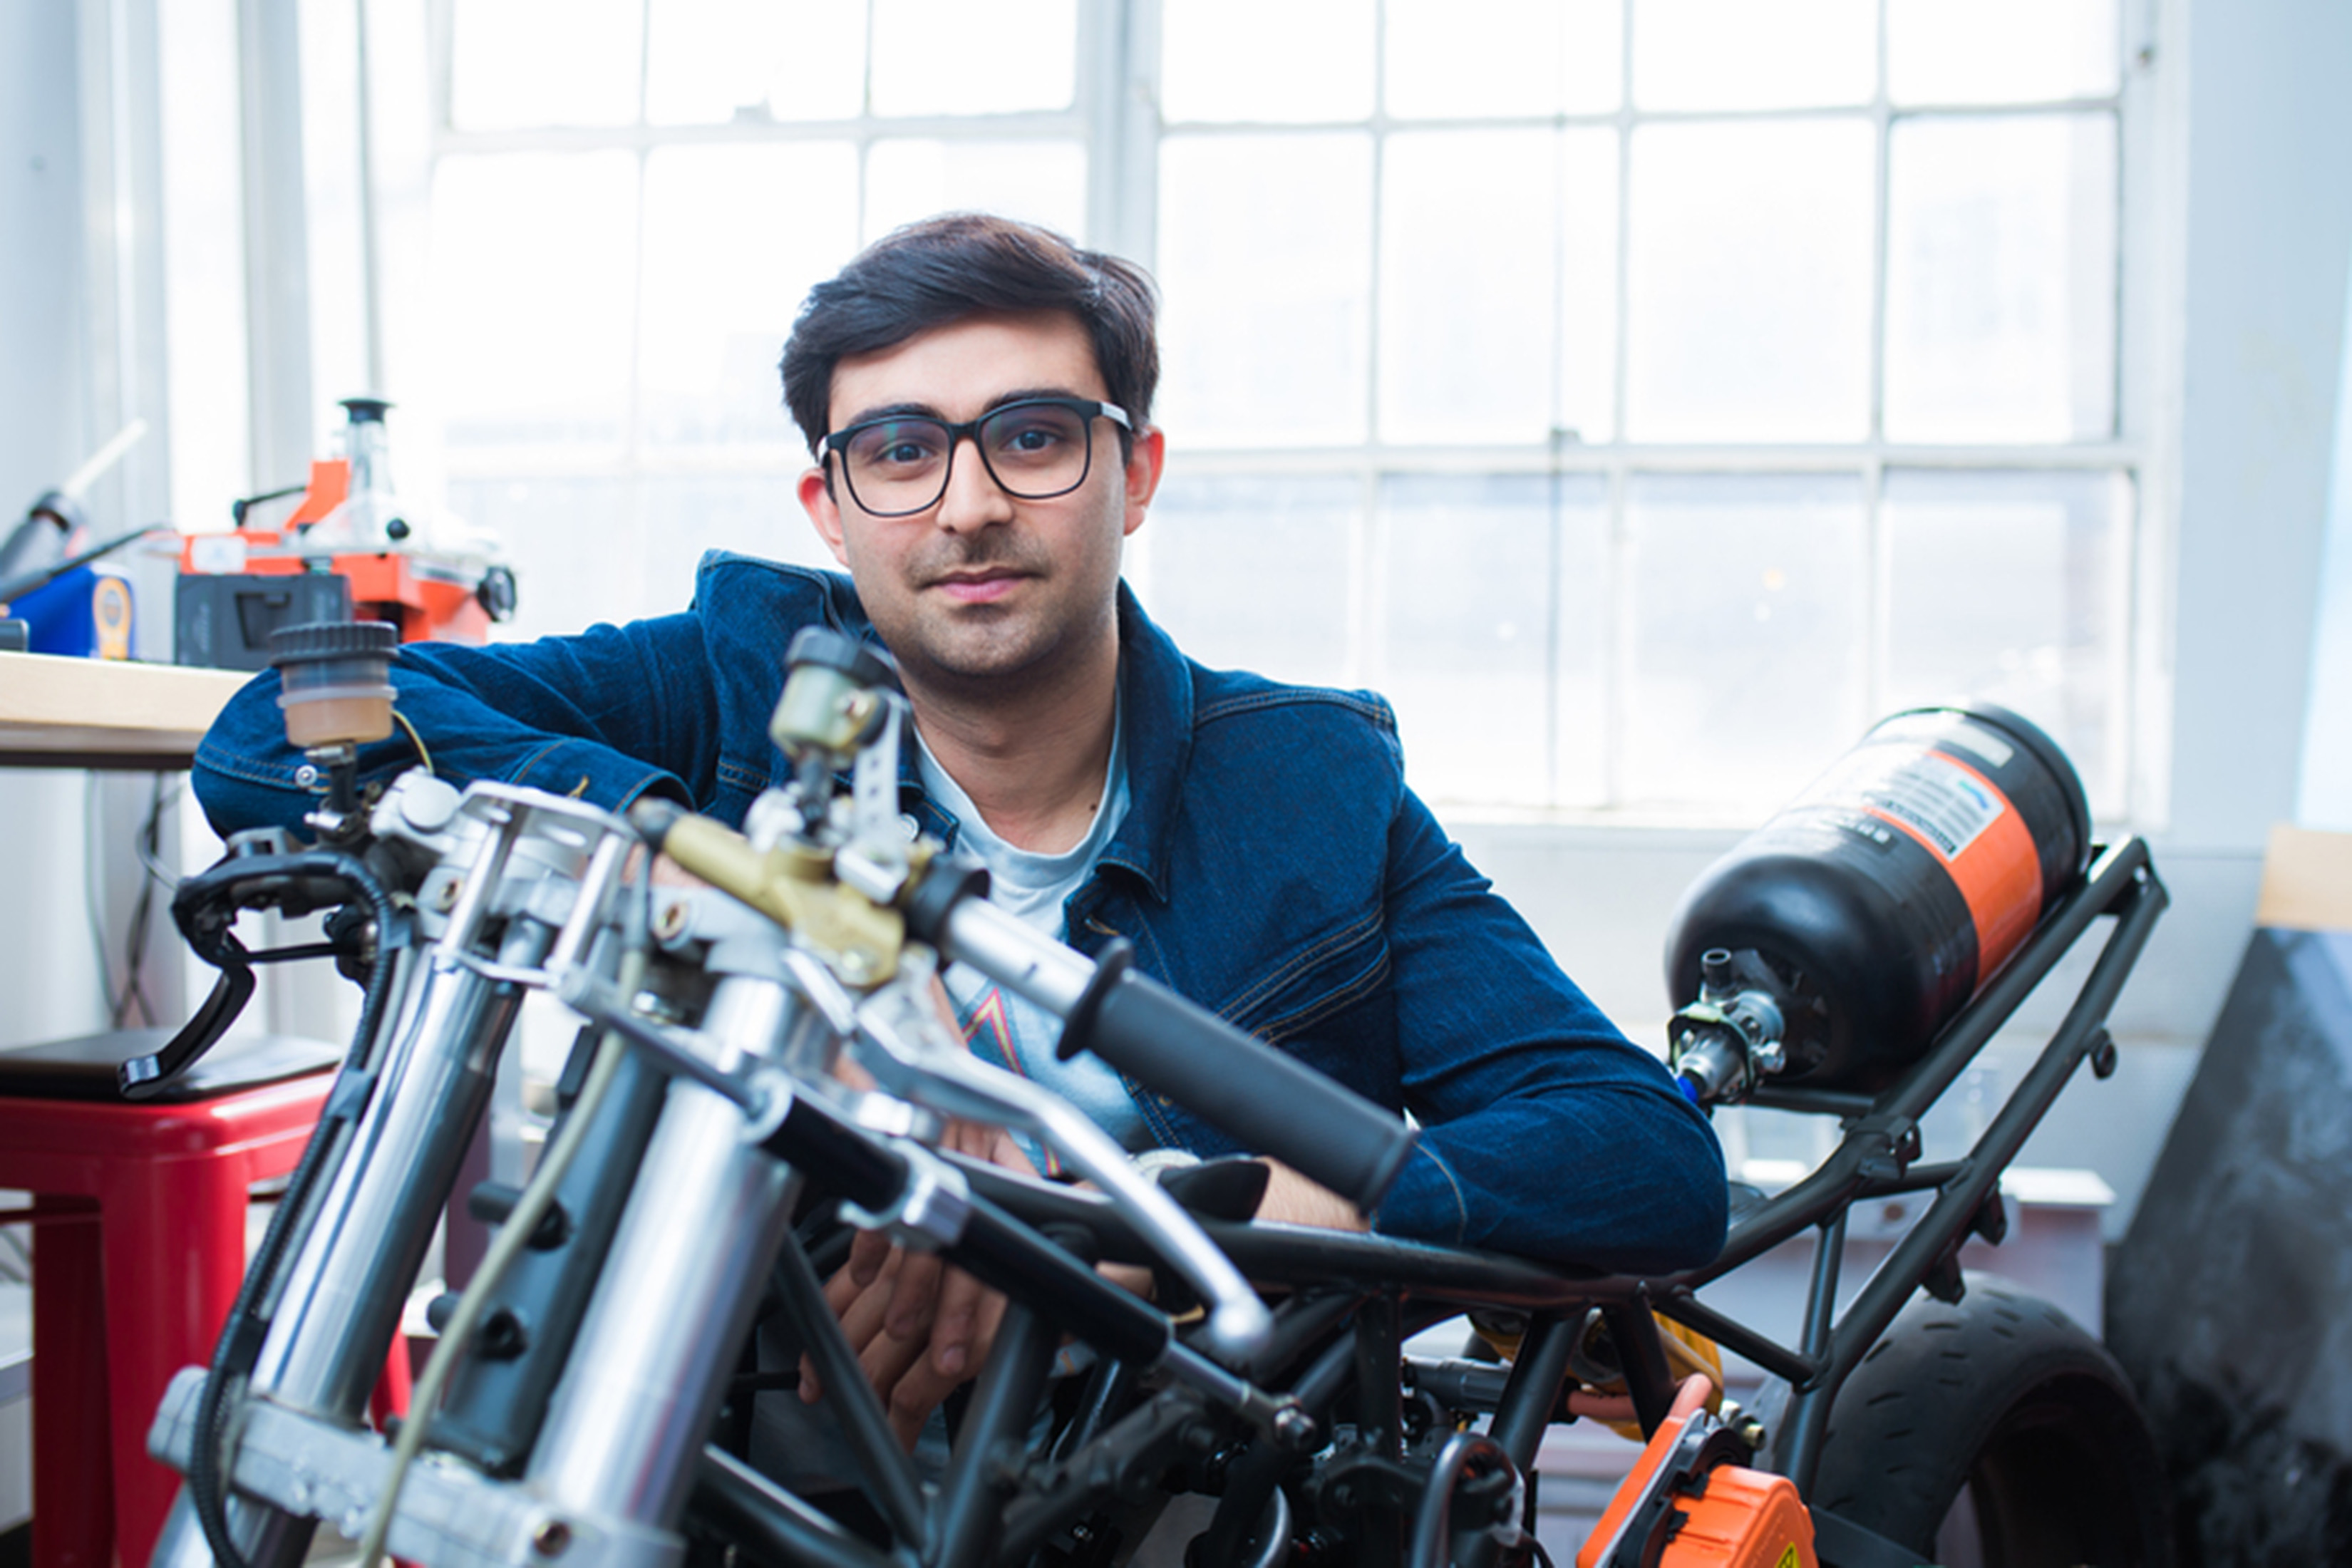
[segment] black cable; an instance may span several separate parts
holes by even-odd
[[[1474,1466],[1485,1465],[1517,1479],[1517,1470],[1500,1446],[1481,1433],[1457,1432],[1445,1442],[1424,1484],[1422,1500],[1415,1515],[1412,1542],[1405,1559],[1412,1568],[1443,1568],[1449,1559],[1453,1494],[1457,1485],[1467,1479]]]
[[[217,1568],[252,1568],[233,1538],[226,1510],[226,1490],[222,1468],[228,1388],[249,1374],[269,1323],[262,1304],[270,1300],[291,1232],[298,1227],[319,1174],[331,1166],[365,1099],[356,1095],[346,1104],[341,1090],[370,1071],[372,1047],[381,1023],[396,952],[410,943],[406,920],[394,910],[387,892],[360,861],[338,851],[316,850],[278,858],[287,874],[341,878],[368,904],[374,920],[376,944],[358,1024],[326,1111],[292,1174],[251,1262],[213,1356],[198,1405],[187,1479],[189,1498]]]
[[[134,1000],[147,1026],[157,1023],[153,1005],[144,992],[142,973],[149,943],[155,880],[152,875],[142,877],[126,937],[125,984],[120,999],[113,1005],[111,1027],[124,1028]],[[163,774],[152,774],[150,811],[134,844],[143,867],[152,868],[160,851],[160,826],[164,801]]]

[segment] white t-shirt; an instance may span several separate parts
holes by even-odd
[[[1066,1098],[1132,1153],[1155,1142],[1115,1068],[1086,1051],[1065,1062],[1056,1056],[1062,1020],[961,964],[950,964],[941,977],[965,1039],[975,1056],[1028,1077]],[[1084,840],[1061,854],[1038,854],[1014,847],[991,830],[968,795],[943,769],[917,734],[918,765],[925,792],[961,822],[958,848],[980,860],[990,872],[990,901],[1058,941],[1066,939],[1066,902],[1084,884],[1129,806],[1121,716],[1117,716],[1100,806]],[[1023,1151],[1047,1174],[1056,1173],[1049,1153],[1022,1135]]]

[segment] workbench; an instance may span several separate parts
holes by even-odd
[[[8,652],[0,654],[0,766],[105,769],[149,772],[188,768],[202,736],[231,696],[251,677],[246,672]]]

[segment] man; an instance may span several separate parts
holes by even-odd
[[[730,556],[706,559],[688,613],[520,647],[404,648],[395,674],[401,709],[446,776],[506,778],[617,807],[654,791],[730,822],[788,768],[765,734],[791,634],[814,623],[879,639],[898,658],[915,721],[900,799],[919,826],[990,863],[999,900],[1084,951],[1125,937],[1147,973],[1377,1101],[1415,1115],[1424,1136],[1371,1224],[1389,1234],[1645,1271],[1696,1265],[1714,1254],[1725,1227],[1723,1163],[1706,1123],[1577,990],[1405,787],[1390,710],[1374,696],[1293,688],[1186,661],[1119,582],[1121,543],[1144,523],[1166,450],[1149,417],[1157,369],[1151,286],[1137,269],[1034,228],[968,215],[937,219],[889,236],[811,294],[782,359],[786,399],[818,463],[799,482],[800,500],[848,578]],[[992,1311],[976,1287],[869,1246],[828,1291],[902,1426],[973,1370]],[[948,988],[974,1049],[1051,1079],[1131,1148],[1231,1152],[1215,1130],[1097,1064],[1055,1071],[1049,1023],[954,971]],[[233,703],[196,757],[196,789],[220,828],[295,818],[303,805],[265,677]],[[1344,1201],[1277,1166],[1260,1217],[1361,1227]],[[364,776],[383,779],[417,760],[400,737],[363,753]]]

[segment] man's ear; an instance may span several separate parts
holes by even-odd
[[[797,489],[799,499],[814,529],[836,560],[846,569],[848,563],[839,508],[829,485],[824,468],[817,468],[806,470],[799,479]]]
[[[1134,436],[1131,451],[1125,465],[1125,512],[1122,535],[1132,535],[1142,524],[1160,479],[1164,462],[1164,436],[1159,427],[1151,426]]]

